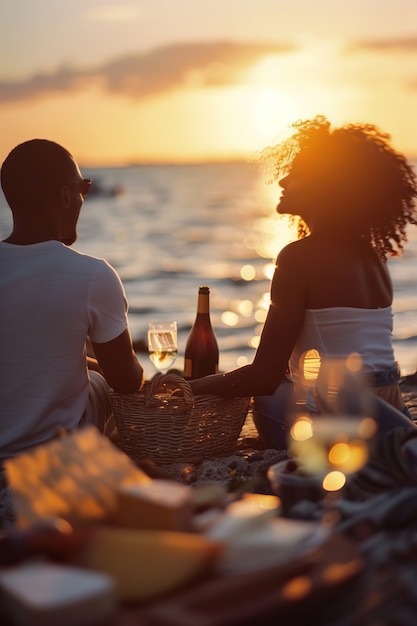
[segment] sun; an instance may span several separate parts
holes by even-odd
[[[253,114],[256,133],[258,135],[260,143],[268,141],[275,137],[281,140],[289,127],[299,116],[298,106],[288,93],[275,88],[262,88],[257,90]]]

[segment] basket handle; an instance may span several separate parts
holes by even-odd
[[[176,391],[181,391],[187,407],[191,407],[194,403],[194,398],[191,387],[185,379],[175,374],[170,373],[160,374],[151,379],[150,384],[144,387],[144,395],[146,403],[149,405],[155,404],[160,402],[160,398],[154,397],[163,391],[167,392],[168,388],[171,392],[172,396]]]

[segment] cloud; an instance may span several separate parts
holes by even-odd
[[[18,82],[12,82],[0,81],[0,103],[31,99],[53,92],[57,93],[62,92],[68,92],[78,87],[82,86],[83,82],[87,82],[88,75],[86,73],[76,72],[68,68],[64,67],[51,74],[37,74],[25,80]]]
[[[353,43],[346,48],[346,52],[375,52],[384,54],[387,53],[396,53],[410,55],[417,53],[417,36],[413,37],[378,40],[360,41]],[[417,89],[417,78],[407,81],[406,86],[408,89],[415,90]]]
[[[62,67],[50,74],[40,73],[21,81],[0,81],[0,103],[38,98],[53,93],[66,93],[83,89],[92,82],[96,82],[109,92],[138,99],[142,99],[183,87],[202,86],[210,87],[238,83],[242,78],[242,72],[265,56],[293,52],[294,46],[290,44],[245,43],[224,41],[215,42],[175,44],[155,49],[145,53],[121,57],[91,69],[76,69],[68,67]]]
[[[360,51],[358,52],[366,51],[389,52],[412,53],[417,52],[417,35],[416,37],[412,37],[392,39],[361,41],[356,42],[348,46],[347,51]]]

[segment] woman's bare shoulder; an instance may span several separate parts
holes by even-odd
[[[304,262],[314,247],[314,241],[312,247],[311,239],[309,236],[301,239],[291,242],[281,249],[277,257],[277,265],[286,265],[289,263],[294,264],[292,263]]]

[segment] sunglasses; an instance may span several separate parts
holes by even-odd
[[[90,179],[84,179],[79,182],[75,183],[71,183],[66,186],[71,187],[79,186],[78,187],[78,193],[84,198],[86,197],[90,189],[92,184],[92,180]]]
[[[90,179],[83,179],[80,185],[80,193],[84,199],[86,197],[90,189],[92,184],[92,180]]]

